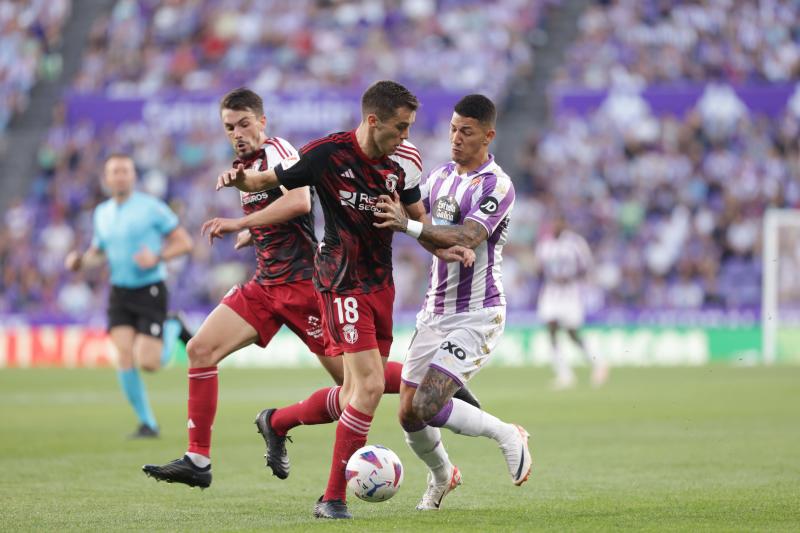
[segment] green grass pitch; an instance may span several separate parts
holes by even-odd
[[[405,465],[405,482],[392,501],[372,505],[349,498],[356,522],[319,522],[310,513],[327,479],[334,425],[295,428],[289,450],[293,472],[285,482],[271,476],[263,465],[263,444],[252,422],[260,408],[290,403],[329,383],[321,369],[223,369],[220,376],[220,402],[213,436],[214,483],[207,491],[157,482],[142,475],[141,464],[173,460],[185,450],[186,377],[184,369],[170,369],[146,378],[163,431],[158,441],[125,441],[135,422],[120,393],[112,370],[0,370],[0,531],[97,531],[120,530],[157,531],[340,530],[373,531],[490,531],[715,530],[800,530],[800,367],[742,368],[711,366],[699,368],[618,369],[606,387],[596,391],[585,385],[559,394],[548,389],[549,372],[533,368],[490,368],[473,380],[473,388],[487,409],[530,430],[535,473],[523,488],[513,487],[500,453],[492,441],[443,433],[452,460],[462,468],[464,483],[437,512],[419,513],[413,509],[424,487],[425,469],[407,448],[395,418],[397,397],[385,397],[372,428],[369,442],[388,446],[397,452]]]

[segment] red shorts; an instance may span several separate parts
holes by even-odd
[[[261,285],[253,279],[244,284],[236,286],[221,301],[251,325],[259,335],[258,346],[265,347],[283,324],[289,328],[307,345],[311,352],[317,355],[329,355],[325,338],[323,334],[320,313],[312,280],[303,280],[277,285]]]
[[[392,332],[393,322],[392,318],[395,289],[391,287],[367,294],[342,295],[331,292],[318,292],[317,296],[322,317],[324,331],[331,355],[339,355],[343,353],[354,353],[377,348],[383,357],[388,357],[393,339]]]

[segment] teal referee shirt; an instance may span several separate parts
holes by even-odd
[[[161,200],[135,190],[121,205],[112,198],[98,205],[95,209],[93,219],[94,225],[92,245],[105,253],[109,264],[111,285],[119,287],[128,288],[138,288],[165,280],[167,274],[164,262],[159,262],[155,267],[148,269],[140,269],[132,257],[145,246],[158,256],[161,252],[164,236],[172,232],[179,225],[178,216]]]

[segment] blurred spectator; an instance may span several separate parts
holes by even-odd
[[[10,1],[0,1],[0,85],[0,134],[4,131],[13,115],[26,109],[32,87],[39,80],[56,80],[61,73],[62,59],[60,54],[62,30],[72,8],[72,0],[46,0]]]

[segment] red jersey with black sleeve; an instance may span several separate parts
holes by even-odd
[[[314,268],[313,259],[317,246],[317,241],[314,231],[313,212],[297,217],[287,222],[250,228],[257,259],[257,268],[253,279],[263,285],[276,285],[301,280],[311,279]],[[284,159],[297,157],[297,152],[291,144],[281,138],[273,137],[266,140],[259,151],[247,160],[236,160],[233,164],[234,168],[239,164],[244,164],[245,168],[263,170],[274,167]],[[271,190],[247,193],[241,192],[241,206],[246,215],[265,208],[283,195],[281,188]]]
[[[289,159],[274,168],[280,183],[288,189],[309,185],[315,187],[325,219],[325,235],[315,259],[314,281],[318,291],[342,294],[362,294],[377,291],[392,286],[392,230],[373,227],[373,223],[380,220],[374,216],[375,205],[381,194],[392,195],[396,190],[405,205],[413,204],[420,199],[419,184],[422,165],[418,150],[410,143],[404,142],[392,156],[374,160],[367,157],[358,145],[354,131],[336,133],[311,142],[301,149],[299,159]]]

